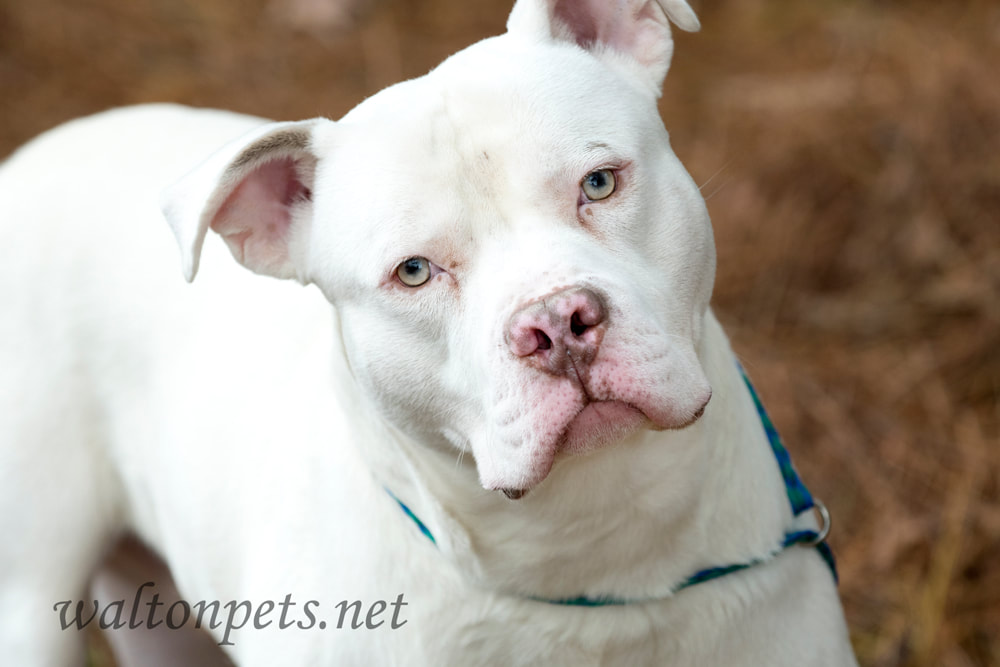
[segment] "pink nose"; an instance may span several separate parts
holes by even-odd
[[[570,368],[589,365],[596,356],[604,332],[606,315],[603,301],[596,293],[584,287],[574,287],[559,291],[523,307],[514,313],[507,322],[506,339],[509,347],[514,354],[541,370],[558,374],[566,373]]]

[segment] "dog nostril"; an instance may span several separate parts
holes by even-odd
[[[571,318],[570,323],[570,328],[573,335],[577,337],[581,336],[590,327],[583,323],[578,313],[574,313]]]
[[[537,350],[546,350],[551,349],[552,345],[552,341],[547,334],[539,329],[535,329],[535,333],[537,342]]]

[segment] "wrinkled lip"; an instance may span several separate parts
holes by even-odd
[[[636,407],[621,401],[590,401],[568,423],[557,451],[575,454],[589,452],[616,443],[642,427],[649,427],[653,425],[645,414]]]
[[[590,452],[618,443],[642,428],[659,431],[684,429],[692,425],[702,417],[711,398],[710,389],[702,404],[685,420],[672,422],[665,420],[658,421],[631,403],[616,400],[606,401],[589,401],[569,420],[558,438],[542,452],[543,465],[536,479],[523,488],[513,487],[491,487],[500,491],[510,500],[518,500],[548,476],[556,455],[563,452],[572,455]]]
[[[590,401],[569,421],[554,446],[552,456],[557,453],[580,454],[596,450],[616,443],[643,427],[654,427],[652,423],[643,412],[633,406],[621,401]],[[499,490],[509,499],[518,500],[528,493],[530,488],[504,488]]]

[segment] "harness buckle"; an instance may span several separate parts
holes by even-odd
[[[814,547],[824,543],[830,532],[832,525],[832,518],[827,508],[818,498],[814,498],[814,509],[820,520],[820,525],[815,537],[805,541],[801,542],[801,546]]]

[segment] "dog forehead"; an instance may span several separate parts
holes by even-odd
[[[641,134],[649,131],[646,112],[655,108],[655,99],[631,84],[618,70],[575,45],[563,43],[534,43],[504,35],[480,41],[447,59],[427,75],[391,86],[366,100],[344,117],[343,122],[365,126],[385,139],[378,146],[389,160],[394,152],[406,158],[439,155],[452,163],[461,156],[477,164],[485,150],[492,159],[490,149],[519,163],[525,152],[533,152],[538,156],[563,155],[582,148],[598,134],[625,143],[637,143]]]
[[[563,157],[599,135],[627,143],[640,128],[630,122],[623,122],[627,117],[643,115],[652,99],[631,85],[621,72],[576,45],[561,42],[543,43],[526,42],[505,35],[480,42],[448,59],[427,77],[429,83],[437,87],[444,102],[444,109],[457,134],[479,144],[529,147],[541,155],[553,154]]]
[[[351,225],[339,233],[352,239],[349,261],[369,268],[364,273],[387,272],[393,262],[447,245],[449,260],[460,263],[486,241],[505,237],[511,226],[528,219],[557,226],[575,215],[578,182],[588,171],[619,159],[625,161],[644,150],[652,133],[663,132],[653,103],[612,69],[575,45],[532,45],[504,36],[483,41],[450,58],[426,76],[391,86],[362,103],[341,120],[338,140],[331,146],[325,172],[338,188],[337,201],[347,207]]]

